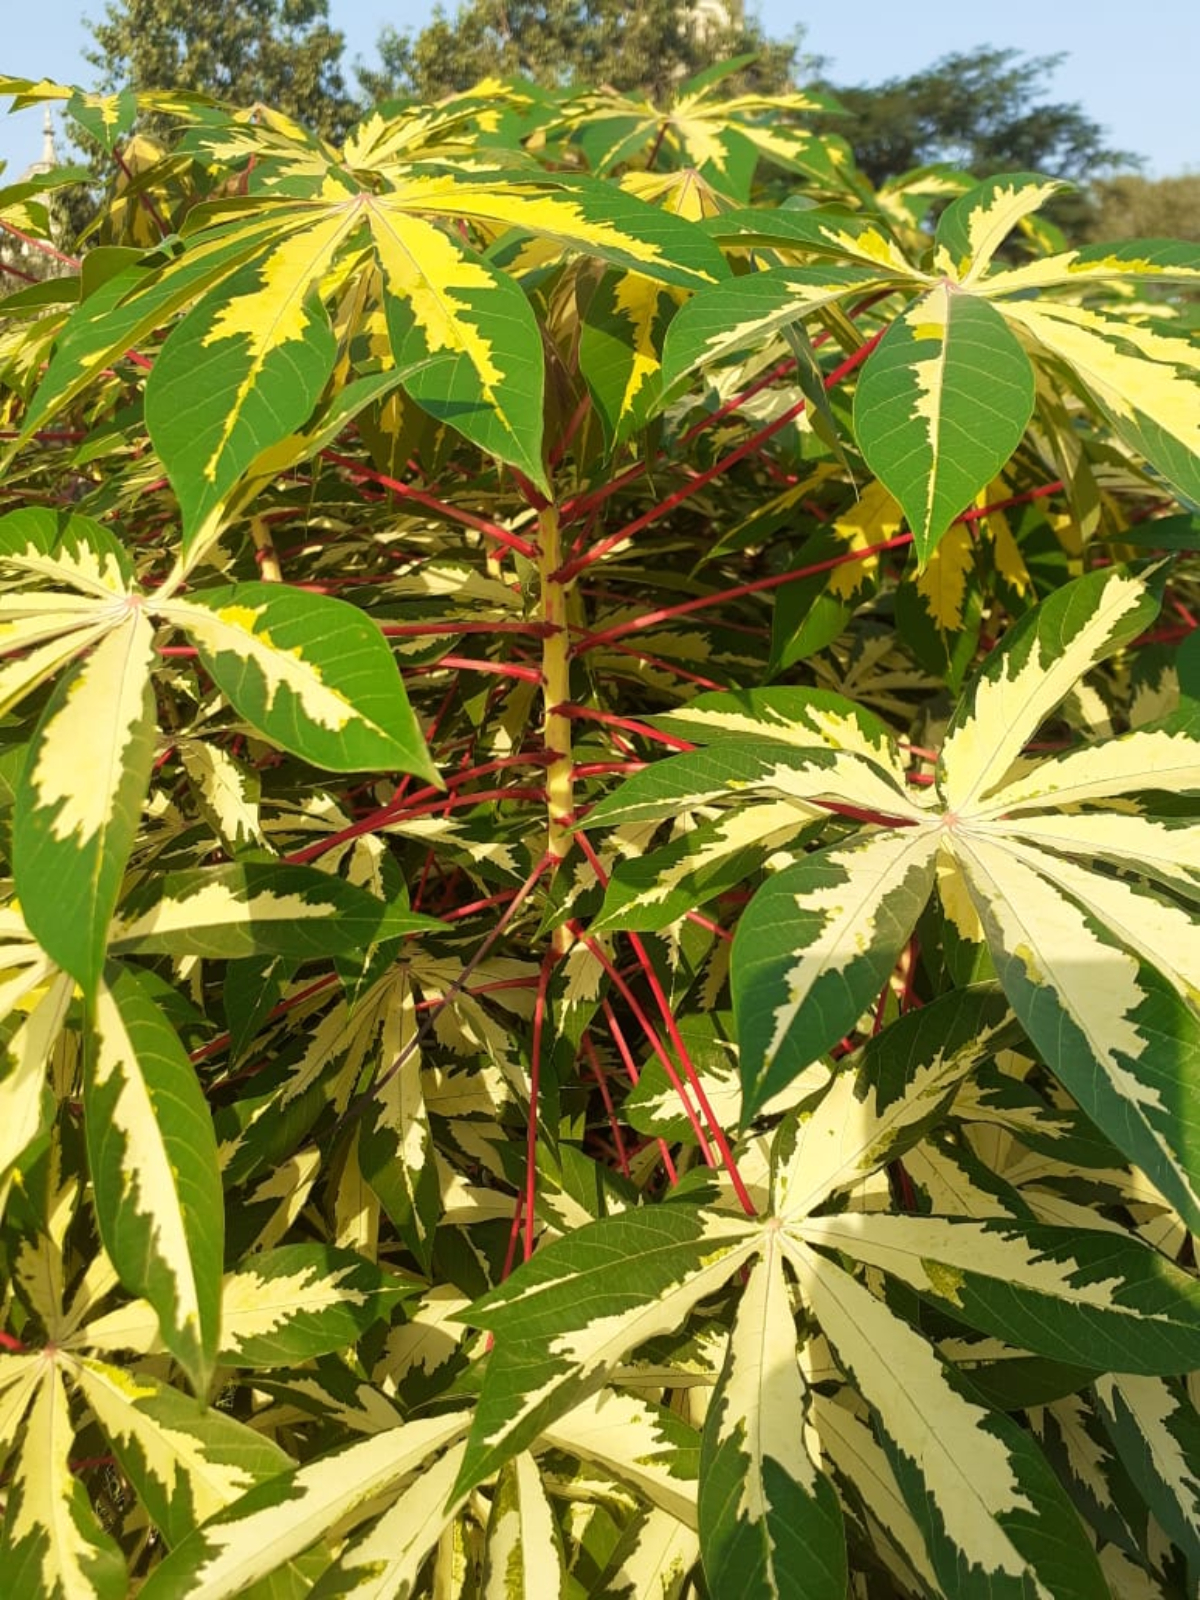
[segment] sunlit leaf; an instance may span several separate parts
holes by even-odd
[[[84,1091],[85,1128],[100,1236],[126,1288],[149,1299],[158,1317],[162,1341],[185,1369],[196,1393],[203,1394],[218,1350],[223,1202],[212,1123],[194,1071],[173,1028],[134,972],[112,968],[96,999]]]
[[[1006,463],[1022,437],[1034,405],[1034,378],[1027,356],[996,309],[947,281],[935,287],[896,318],[863,368],[854,398],[855,431],[867,463],[898,499],[908,519],[921,563],[927,562],[949,526]]]
[[[780,1252],[770,1245],[751,1270],[731,1332],[728,1355],[707,1414],[701,1465],[700,1532],[705,1574],[714,1594],[739,1586],[749,1593],[842,1600],[847,1581],[845,1542],[836,1494],[811,1454],[816,1436],[809,1429],[809,1394],[796,1360],[796,1334]]]

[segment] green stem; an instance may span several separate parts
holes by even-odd
[[[571,849],[569,830],[574,811],[574,771],[571,720],[558,709],[569,702],[569,639],[567,623],[567,584],[558,573],[562,562],[558,506],[551,504],[538,511],[541,606],[540,621],[546,630],[542,650],[543,743],[551,758],[546,768],[545,784],[547,803],[547,853],[560,862]]]

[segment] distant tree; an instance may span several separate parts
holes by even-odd
[[[378,39],[379,68],[358,67],[359,80],[370,98],[377,101],[405,94],[428,100],[465,89],[486,75],[521,75],[549,87],[609,85],[623,92],[640,92],[663,100],[678,83],[711,64],[751,51],[758,59],[742,81],[768,93],[789,86],[795,66],[800,36],[786,42],[767,40],[758,21],[713,0],[467,0],[451,18],[439,5],[429,25],[414,35],[387,27]]]
[[[347,90],[342,71],[344,36],[329,26],[328,0],[225,0],[209,6],[195,0],[108,0],[103,20],[87,22],[97,48],[85,57],[100,72],[102,89],[196,89],[243,106],[260,100],[281,110],[324,135],[338,138],[357,117],[359,108]]]
[[[999,171],[1039,171],[1083,183],[1105,169],[1140,165],[1139,156],[1107,146],[1103,127],[1090,119],[1079,104],[1046,101],[1046,83],[1063,57],[1059,55],[1030,57],[1017,50],[985,48],[947,55],[928,68],[907,77],[853,86],[827,84],[850,115],[829,122],[850,141],[860,167],[876,184],[926,163],[946,162],[983,177]]]
[[[1123,173],[1098,181],[1092,188],[1094,217],[1089,227],[1089,236],[1096,241],[1135,237],[1170,237],[1200,242],[1200,171],[1154,180],[1137,173]]]

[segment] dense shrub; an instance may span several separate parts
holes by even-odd
[[[5,298],[0,353],[8,445],[0,492],[3,934],[0,1160],[6,1300],[0,1380],[5,1592],[13,1597],[486,1596],[1124,1596],[1189,1594],[1197,1578],[1199,1294],[1192,1267],[1200,1140],[1200,663],[1196,643],[1200,404],[1189,324],[1200,250],[1163,240],[1068,249],[1038,214],[1062,184],[926,168],[874,191],[838,140],[805,132],[806,96],[725,98],[711,73],[661,111],[606,92],[559,98],[501,83],[364,122],[337,151],[279,115],[163,96],[69,99],[120,175],[80,270]],[[37,239],[54,176],[0,192],[0,222]],[[175,119],[162,159],[131,168],[123,143],[140,113]],[[8,83],[26,101],[71,91]]]

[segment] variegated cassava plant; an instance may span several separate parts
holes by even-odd
[[[1164,239],[1075,248],[1043,216],[1055,180],[922,169],[874,190],[841,140],[806,128],[819,97],[728,95],[719,71],[682,86],[670,106],[493,81],[434,105],[381,108],[336,149],[272,110],[2,79],[17,106],[54,101],[112,158],[113,183],[76,258],[52,230],[55,172],[0,190],[0,230],[57,261],[52,277],[8,265],[0,309],[0,937],[0,1458],[3,1592],[17,1600],[465,1597],[1012,1600],[1190,1596],[1200,1579],[1200,1295],[1192,1240],[1200,1215],[1200,414],[1194,327],[1200,250]]]

